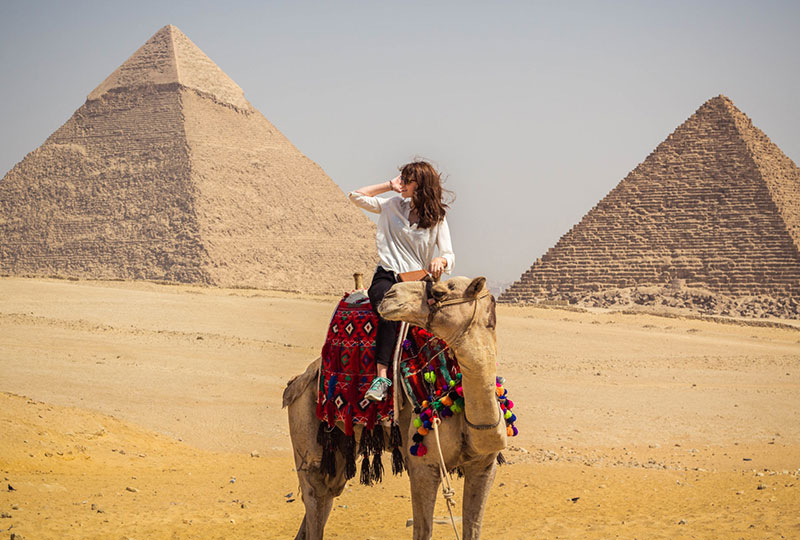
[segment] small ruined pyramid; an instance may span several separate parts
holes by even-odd
[[[499,298],[506,302],[532,302],[545,299],[579,299],[582,294],[610,289],[654,285],[676,284],[700,288],[734,297],[765,295],[777,298],[800,298],[800,169],[726,97],[720,95],[706,102],[551,248]]]
[[[163,27],[91,93],[83,106],[39,147],[14,167],[0,182],[0,275],[45,276],[97,279],[136,279],[289,290],[317,293],[350,290],[353,272],[370,273],[376,264],[375,227],[318,166],[299,151],[245,99],[243,91],[175,26]]]

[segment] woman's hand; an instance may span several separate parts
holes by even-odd
[[[402,186],[401,175],[399,175],[392,179],[389,183],[390,187],[392,191],[399,193],[401,192]]]
[[[442,273],[445,269],[447,265],[447,261],[442,257],[435,257],[431,262],[428,268],[428,272],[436,279],[439,279]]]

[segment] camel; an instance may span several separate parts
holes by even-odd
[[[496,367],[495,300],[485,287],[485,278],[456,277],[434,285],[428,290],[424,282],[407,282],[394,284],[379,307],[380,315],[389,320],[403,321],[426,328],[449,343],[459,360],[465,404],[464,413],[447,418],[438,428],[442,455],[448,472],[459,468],[464,476],[462,515],[463,539],[470,540],[479,539],[485,505],[495,476],[498,452],[506,447],[506,427],[496,397]],[[316,381],[320,363],[319,358],[308,366],[305,372],[289,382],[283,396],[283,405],[288,408],[290,433],[305,515],[295,540],[320,540],[334,500],[345,488],[344,457],[337,455],[337,475],[328,477],[321,469],[322,449],[316,438],[319,423],[315,411],[317,395]],[[434,437],[425,438],[429,452],[422,457],[409,455],[409,442],[416,430],[412,422],[414,414],[410,405],[404,402],[400,409],[399,425],[403,441],[402,448],[411,486],[414,540],[431,539],[434,507],[441,480],[439,451]]]

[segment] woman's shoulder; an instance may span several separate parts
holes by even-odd
[[[383,205],[388,208],[399,209],[404,207],[404,204],[407,205],[407,201],[402,197],[398,195],[397,195],[384,199]]]

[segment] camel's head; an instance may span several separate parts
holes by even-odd
[[[495,323],[495,300],[485,287],[485,277],[479,277],[471,280],[465,277],[455,277],[446,281],[431,285],[421,281],[397,283],[388,291],[379,307],[379,312],[384,319],[403,321],[429,329],[434,335],[452,343],[466,334],[468,329],[484,329],[494,335]]]

